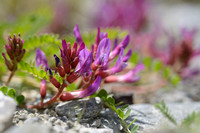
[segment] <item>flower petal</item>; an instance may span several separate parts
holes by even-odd
[[[97,91],[100,85],[101,81],[102,80],[100,76],[97,76],[96,80],[94,81],[92,85],[91,85],[86,89],[82,91],[81,92],[79,97],[81,98],[86,97],[91,95]]]
[[[41,64],[42,66],[43,67],[48,67],[48,63],[45,55],[43,51],[39,48],[36,50],[36,65],[38,68]]]
[[[97,53],[95,59],[95,64],[97,65],[101,65],[101,67],[105,66],[106,65],[108,61],[111,48],[111,41],[107,38],[103,38],[105,39],[101,40],[99,45],[97,49]]]
[[[74,33],[77,43],[80,44],[83,42],[79,29],[78,25],[76,23],[76,26],[74,28]]]

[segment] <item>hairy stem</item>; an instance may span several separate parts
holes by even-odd
[[[35,105],[30,105],[26,107],[31,108],[43,108],[47,107],[57,101],[57,97],[58,99],[61,94],[62,94],[63,90],[66,86],[66,85],[64,82],[59,89],[59,90],[53,98],[52,98],[47,102],[43,104]]]
[[[10,74],[8,79],[6,83],[5,82],[5,86],[9,86],[8,85],[10,82],[15,73],[15,71],[12,71]]]

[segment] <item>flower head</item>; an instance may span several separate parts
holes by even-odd
[[[95,23],[97,26],[106,27],[118,27],[130,30],[130,32],[135,32],[139,31],[145,26],[147,19],[147,10],[148,10],[150,6],[148,6],[147,0],[123,0],[123,2],[118,1],[114,0],[112,0],[108,2],[104,2],[100,3],[100,7],[98,10],[97,15],[96,13]]]
[[[9,59],[7,58],[5,53],[2,53],[2,55],[4,59],[6,65],[10,71],[16,71],[17,69],[17,63],[21,61],[21,60],[24,56],[25,52],[25,49],[23,49],[24,40],[22,40],[20,35],[19,33],[18,38],[14,33],[14,35],[13,39],[10,35],[8,38],[8,42],[10,43],[5,45],[6,52],[9,58]]]

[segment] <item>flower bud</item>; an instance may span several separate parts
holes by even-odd
[[[67,81],[70,83],[74,82],[79,76],[77,75],[79,74],[74,73],[70,74],[67,78]]]
[[[55,77],[51,76],[50,75],[49,79],[52,84],[57,88],[60,88],[60,84]]]
[[[75,98],[71,93],[67,92],[65,93],[64,93],[60,96],[60,100],[63,101],[67,101],[75,99]]]
[[[57,69],[59,73],[60,76],[63,77],[65,76],[65,71],[63,67],[62,66],[58,66]]]
[[[72,49],[71,56],[71,60],[75,60],[74,59],[76,55],[77,49],[77,43],[75,42]]]
[[[70,65],[66,59],[64,58],[62,58],[62,62],[65,72],[65,73],[69,74],[70,72]]]
[[[42,99],[44,99],[46,96],[46,81],[44,80],[41,81],[40,90],[40,94]]]
[[[23,57],[25,53],[25,49],[24,48],[18,57],[17,56],[17,61],[20,62]]]
[[[76,68],[76,67],[79,62],[79,58],[77,57],[76,56],[74,60],[71,64],[71,66],[73,69]]]

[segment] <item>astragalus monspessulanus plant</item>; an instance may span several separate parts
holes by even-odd
[[[42,60],[46,60],[44,55],[40,49],[38,53],[36,60],[39,64],[45,66],[47,71],[49,74],[49,80],[58,90],[54,97],[53,97],[48,101],[44,103],[42,101],[39,105],[27,106],[30,108],[41,108],[46,107],[53,103],[59,101],[57,100],[65,101],[82,98],[89,96],[96,92],[100,86],[101,82],[109,83],[112,82],[125,82],[130,83],[138,81],[140,78],[137,74],[144,69],[144,65],[140,64],[134,68],[124,75],[115,75],[120,72],[127,66],[127,62],[133,52],[130,50],[124,55],[124,50],[127,46],[130,39],[128,34],[119,44],[114,43],[113,50],[111,50],[111,40],[107,36],[107,34],[101,33],[99,27],[97,34],[95,43],[91,46],[91,50],[87,48],[82,39],[81,35],[79,31],[78,25],[76,25],[74,29],[74,33],[76,40],[71,49],[71,44],[66,42],[65,40],[62,40],[62,46],[60,49],[60,54],[61,58],[54,54],[55,61],[56,67],[55,72],[46,65]],[[80,82],[76,91],[69,92],[65,92],[64,88],[68,86],[72,83],[77,81],[78,79]],[[41,94],[43,100],[46,93],[46,85],[41,85]],[[62,82],[60,82],[56,79],[54,75],[57,72],[62,79]],[[118,58],[114,66],[111,65],[115,58]],[[42,56],[38,56],[39,54]]]

